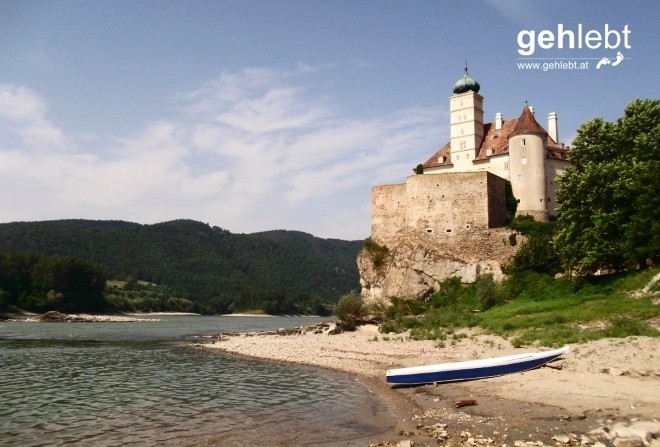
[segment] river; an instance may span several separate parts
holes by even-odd
[[[347,374],[309,367],[241,358],[191,347],[195,335],[223,332],[256,331],[315,324],[321,319],[308,317],[158,316],[147,322],[73,323],[0,322],[0,446],[131,446],[343,446],[364,445],[361,440],[384,430],[378,423],[379,402],[358,379]]]

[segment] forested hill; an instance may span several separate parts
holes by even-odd
[[[231,297],[240,292],[281,292],[291,295],[319,296],[331,300],[359,287],[356,257],[364,242],[319,238],[300,232],[279,230],[250,234],[234,234],[220,228],[189,220],[179,220],[151,225],[147,225],[118,221],[60,220],[59,221],[23,222],[0,224],[0,254],[27,252],[43,256],[62,255],[75,257],[104,266],[110,278],[123,279],[131,278],[168,286],[172,289],[194,300],[206,300],[219,297]]]

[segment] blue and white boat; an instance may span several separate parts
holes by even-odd
[[[531,370],[541,366],[555,359],[569,351],[569,347],[565,346],[559,349],[534,353],[530,353],[466,361],[428,365],[387,370],[386,375],[387,383],[394,386],[399,385],[418,385],[423,384],[475,380]]]

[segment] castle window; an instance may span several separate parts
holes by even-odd
[[[521,163],[522,165],[526,165],[527,163],[527,158],[525,157],[521,157]]]
[[[523,182],[523,177],[522,175],[519,175],[517,176],[518,182]]]
[[[493,152],[493,149],[487,149],[486,152],[486,156],[492,156]]]
[[[445,157],[444,156],[440,156],[437,158],[437,162],[440,163],[444,163],[445,159]]]
[[[456,155],[456,160],[457,162],[460,158],[460,155]]]
[[[509,163],[510,162],[506,161],[504,163],[504,170],[509,170]]]
[[[433,230],[431,228],[427,228],[426,231],[428,233],[433,233]]]
[[[460,143],[460,149],[464,149],[465,147],[465,143],[466,142],[462,141]]]
[[[526,141],[524,138],[520,140],[520,144],[521,146],[525,146],[526,145]]]
[[[461,135],[465,134],[464,133],[464,129],[461,129]]]
[[[451,233],[453,231],[451,229],[447,229],[446,231],[447,233]]]
[[[468,159],[470,159],[470,154],[466,154],[466,159],[470,160]]]

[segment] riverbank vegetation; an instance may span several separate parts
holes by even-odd
[[[660,291],[660,282],[655,282],[646,293],[638,293],[660,272],[660,268],[653,268],[641,272],[627,273],[584,279],[558,278],[534,272],[528,272],[511,275],[500,283],[493,282],[491,275],[484,275],[475,283],[461,286],[458,277],[447,278],[441,285],[440,291],[428,297],[411,300],[393,298],[391,306],[376,306],[367,311],[383,322],[382,333],[400,333],[410,330],[410,337],[417,339],[435,339],[441,345],[457,339],[462,328],[477,328],[510,339],[516,347],[537,343],[543,346],[555,347],[570,343],[580,343],[605,337],[624,337],[634,335],[660,336],[657,326],[660,319],[660,305],[653,303],[653,294]]]

